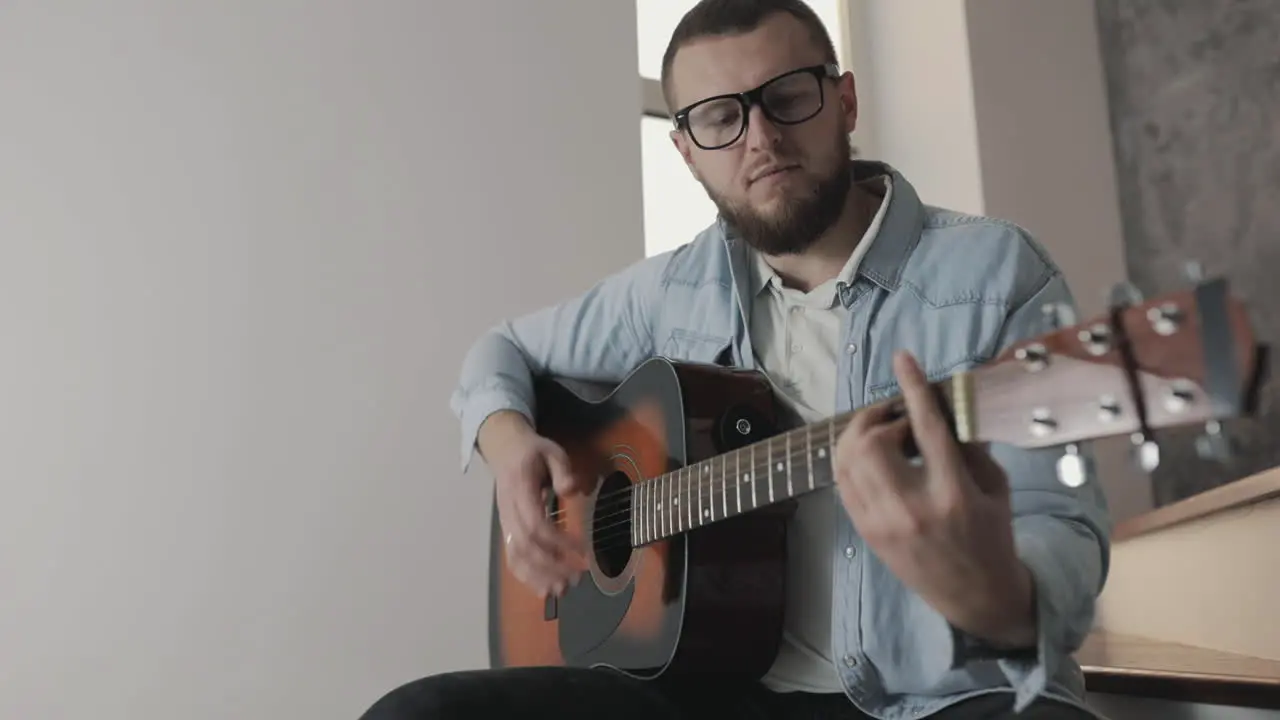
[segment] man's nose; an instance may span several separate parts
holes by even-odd
[[[749,110],[746,137],[747,149],[758,150],[769,149],[777,145],[781,138],[781,133],[777,126],[768,118],[760,106],[756,105]]]

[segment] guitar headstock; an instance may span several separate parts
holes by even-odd
[[[1204,423],[1212,433],[1222,420],[1254,413],[1266,360],[1266,348],[1257,344],[1244,306],[1228,293],[1225,280],[1214,278],[1188,290],[1117,305],[1102,315],[1014,345],[988,364],[972,372],[975,439],[1029,447],[1066,446],[1074,452],[1073,442],[1128,434],[1132,438],[1144,469],[1153,469],[1159,458],[1151,432],[1156,429]]]

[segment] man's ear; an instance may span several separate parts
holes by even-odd
[[[695,179],[701,181],[698,171],[692,159],[692,149],[688,140],[684,133],[677,129],[672,129],[669,134],[673,144],[679,153]]]
[[[846,132],[851,133],[856,130],[858,115],[858,101],[855,78],[851,71],[846,71],[841,77],[837,84],[841,113]]]

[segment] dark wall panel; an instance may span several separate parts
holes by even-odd
[[[1207,273],[1225,275],[1248,304],[1261,339],[1280,344],[1280,0],[1097,0],[1103,61],[1107,76],[1130,280],[1146,295],[1188,286],[1181,269],[1188,260],[1199,260]],[[1266,388],[1267,403],[1260,420],[1229,423],[1227,432],[1240,444],[1238,460],[1225,466],[1201,461],[1195,453],[1191,432],[1164,432],[1164,463],[1154,474],[1155,498],[1162,505],[1280,464],[1280,416],[1275,383]]]

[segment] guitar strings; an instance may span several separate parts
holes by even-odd
[[[752,509],[759,506],[755,496],[768,490],[770,485],[775,485],[774,493],[777,497],[777,478],[774,464],[784,464],[791,468],[795,459],[808,459],[808,449],[798,449],[788,454],[781,453],[773,458],[745,468],[746,472],[739,474],[740,467],[736,466],[733,476],[721,471],[718,480],[715,472],[699,473],[697,478],[678,479],[663,489],[654,483],[649,491],[638,490],[642,484],[637,484],[602,496],[595,504],[614,508],[613,512],[596,517],[597,521],[608,520],[623,514],[631,514],[633,510],[661,512],[652,501],[656,498],[659,503],[670,503],[666,512],[676,514],[677,519],[689,516],[683,509],[695,503],[697,496],[704,491],[709,498],[715,495],[710,507],[714,514],[716,502],[722,507],[721,516],[725,514],[724,507],[731,496],[734,513],[738,512],[738,497],[743,489],[752,502]],[[818,489],[816,481],[811,484],[806,475],[802,474],[797,484],[806,492],[810,489]],[[829,454],[812,467],[831,467]],[[547,516],[556,519],[570,511],[562,508]],[[631,500],[637,494],[641,495],[641,507],[633,508]],[[682,501],[681,510],[672,510],[675,501]],[[800,473],[808,473],[806,463],[801,463]],[[785,488],[781,493],[788,497],[799,493],[788,494]],[[654,481],[647,481],[642,485],[649,485]],[[615,498],[626,502],[614,502]]]
[[[829,452],[834,450],[835,436],[843,432],[855,417],[871,409],[902,401],[902,396],[894,396],[856,409],[838,414],[821,421],[788,431],[719,456],[724,459],[730,455],[740,455],[755,448],[762,448],[767,452],[776,444],[785,445],[787,436],[796,436],[808,445],[815,437],[814,433],[820,431],[825,436]],[[998,409],[1000,396],[1018,395],[1021,391],[1018,383],[1010,383],[997,377],[986,377],[987,382],[973,388],[975,396],[979,391],[991,399],[990,406],[996,406],[987,418],[987,422],[1000,418],[1010,417],[1015,414],[1021,415],[1020,411]],[[696,465],[710,466],[714,459],[704,460],[654,478],[650,478],[598,497],[597,502],[618,494],[629,493],[638,486],[654,482],[659,478],[676,475]],[[948,386],[945,380],[940,383],[930,383],[934,387],[946,392]],[[1083,402],[1091,404],[1092,401],[1078,399],[1065,401],[1068,406]],[[984,379],[979,375],[973,374],[974,383]],[[779,448],[783,457],[787,457],[785,449]],[[949,403],[954,401],[948,397]]]
[[[789,464],[796,459],[806,459],[809,455],[809,449],[801,447],[788,452],[782,451],[772,457],[745,468],[752,478],[744,483],[740,482],[740,476],[718,483],[715,477],[703,477],[709,473],[700,473],[698,478],[689,478],[686,485],[668,496],[684,503],[683,509],[693,504],[700,492],[724,506],[732,495],[734,512],[738,513],[737,491],[745,489],[754,509],[773,503],[765,500],[756,501],[760,495],[768,492],[769,485],[774,484],[774,499],[785,499],[801,493],[788,493],[785,486],[779,487],[769,470],[777,463]],[[593,527],[594,544],[598,546],[606,540],[626,537],[629,544],[631,536],[629,528],[635,525],[640,514],[657,508],[651,505],[635,508],[631,502],[640,483],[600,496],[596,502],[597,507],[604,505],[609,511],[592,520],[598,522],[623,517],[620,521],[607,522]],[[681,529],[670,534],[693,528],[693,520],[701,520],[700,513],[682,510],[668,510],[668,514],[653,518],[655,523]],[[546,516],[556,522],[567,517],[570,509],[560,509]],[[808,482],[801,481],[803,492],[809,492]],[[830,453],[822,462],[830,465]],[[671,473],[662,477],[672,477],[678,473]],[[702,521],[699,525],[705,525],[712,521]],[[762,483],[765,489],[756,490]]]
[[[788,455],[785,450],[785,433],[758,443],[717,457],[723,458],[735,454],[740,455],[755,448],[767,453],[770,445],[777,443],[778,459],[793,459],[798,455],[807,455],[811,446],[797,447]],[[632,493],[636,488],[653,484],[661,477],[674,477],[688,472],[690,468],[700,465],[706,468],[711,467],[711,461],[701,461],[654,478],[645,479],[640,482],[600,496],[596,502],[608,499],[615,495]],[[829,426],[822,434],[829,437],[822,438],[829,455],[834,448],[830,447],[830,439],[844,430],[859,410],[852,413],[836,416],[826,421]],[[1000,395],[1016,395],[1020,390],[1016,387],[1006,387],[1002,384],[992,384],[991,386],[982,388],[984,394],[989,394],[992,400],[991,405],[1000,405],[996,401]],[[987,422],[1011,418],[1015,415],[1022,421],[1021,411],[1011,410],[996,410],[987,416]],[[806,426],[809,436],[804,442],[809,443],[816,437],[812,434],[818,429],[818,424]],[[1067,401],[1071,406],[1092,405],[1092,401],[1087,400]],[[761,465],[758,459],[756,466],[747,468],[754,474]],[[764,460],[763,465],[768,468],[770,461]],[[803,429],[793,431],[804,435]],[[822,459],[828,463],[831,457]],[[699,482],[703,479],[699,477],[695,482]],[[697,490],[696,485],[690,490]],[[561,511],[557,511],[550,516],[553,516]],[[714,477],[710,481],[714,483]]]
[[[597,507],[603,500],[610,511],[594,520],[607,520],[627,516],[619,521],[604,523],[593,528],[593,548],[602,549],[617,547],[620,540],[633,547],[631,528],[637,523],[641,513],[655,510],[656,506],[646,504],[639,508],[632,507],[631,500],[638,488],[657,479],[653,478],[601,496],[597,501]],[[692,473],[685,486],[668,495],[660,495],[665,503],[668,497],[692,501],[699,491],[705,491],[713,508],[717,502],[722,504],[732,497],[734,514],[739,513],[736,491],[746,488],[757,488],[756,480],[762,467],[767,475],[774,463],[808,457],[809,449],[801,446],[790,453],[781,452],[770,461],[757,461],[750,469],[753,478],[746,483],[740,483],[740,476],[720,482],[714,477],[707,478],[705,473]],[[664,514],[650,516],[654,526],[659,528],[651,542],[692,530],[724,518],[723,510],[720,517],[706,520],[684,508],[679,511],[671,510]],[[989,421],[999,418],[1016,416],[1020,422],[1023,415],[1017,411],[992,412]],[[561,509],[547,516],[554,521],[567,519],[568,509]],[[772,504],[768,502],[761,504],[755,502],[755,495],[748,491],[753,502],[751,510]],[[674,478],[695,464],[660,477]],[[785,500],[801,492],[788,494],[783,488],[781,494]],[[801,481],[802,492],[809,492],[808,483]],[[1092,403],[1083,401],[1074,405],[1089,407]],[[832,459],[829,452],[823,462],[830,463]],[[767,482],[777,483],[772,475]],[[779,495],[775,484],[775,498]],[[743,502],[743,511],[748,511]],[[771,438],[767,443],[779,438]]]
[[[809,438],[795,438],[806,445],[798,448],[792,443],[793,448],[788,454],[786,448],[785,434],[717,456],[721,458],[756,453],[765,453],[764,467],[769,468],[771,461],[767,459],[771,450],[776,452],[776,457],[787,461],[798,456],[807,456],[810,446],[819,450],[826,450],[828,457],[823,461],[829,461],[832,450],[830,438],[844,430],[851,418],[831,419],[829,429],[822,431],[821,445],[810,445],[818,436],[812,434],[815,430],[809,429]],[[701,461],[655,477],[645,479],[639,482],[597,497],[597,502],[622,494],[629,494],[639,487],[648,485],[656,486],[661,478],[669,478],[688,473],[691,468],[701,465],[709,470],[714,463],[714,459]],[[758,459],[756,467],[748,467],[754,477],[756,468],[761,465]],[[551,516],[562,511],[556,510]]]
[[[674,482],[663,488],[649,480],[643,484],[649,490],[639,490],[641,483],[603,495],[596,502],[596,507],[609,509],[605,514],[593,513],[595,522],[610,521],[621,516],[639,516],[663,512],[656,503],[668,503],[666,511],[661,517],[653,515],[654,524],[665,522],[664,517],[674,517],[669,523],[673,526],[686,524],[683,519],[700,515],[701,509],[696,512],[690,506],[706,504],[698,502],[699,495],[704,495],[714,516],[716,504],[721,507],[720,516],[724,517],[726,504],[731,504],[737,514],[741,495],[745,494],[752,504],[752,509],[770,502],[757,499],[760,495],[771,492],[776,499],[780,493],[784,499],[800,493],[789,493],[776,473],[784,471],[772,470],[775,463],[791,467],[796,459],[805,460],[810,456],[807,450],[801,449],[788,454],[780,453],[769,460],[742,468],[746,472],[731,477],[726,474],[698,473],[698,477],[679,478],[673,473]],[[792,482],[792,490],[797,483],[803,491],[818,488],[815,480],[811,489],[806,467],[801,469],[802,476],[798,483]],[[628,517],[619,522],[596,526],[596,533],[614,526],[632,524],[636,517]],[[572,512],[565,507],[547,515],[548,519],[557,520]],[[818,462],[823,466],[830,467],[830,456]],[[640,503],[632,503],[638,494]],[[742,480],[743,475],[749,476],[748,480]]]

